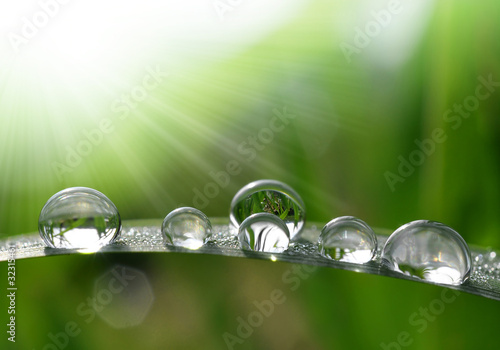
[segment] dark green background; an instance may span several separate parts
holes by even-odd
[[[39,211],[47,199],[62,188],[85,185],[105,193],[117,206],[123,219],[162,218],[177,206],[192,206],[195,193],[214,181],[209,173],[223,171],[231,160],[238,161],[242,170],[201,209],[209,216],[227,216],[232,195],[248,182],[265,177],[285,181],[299,192],[306,203],[308,220],[324,223],[340,215],[355,215],[373,226],[393,229],[415,219],[429,219],[446,223],[458,231],[469,243],[499,249],[500,157],[500,89],[494,91],[458,125],[445,119],[445,112],[475,93],[479,76],[500,82],[500,6],[495,2],[442,1],[415,6],[409,1],[367,45],[347,59],[342,50],[343,42],[353,45],[356,31],[375,19],[370,11],[387,9],[387,1],[369,7],[365,2],[306,1],[292,14],[254,41],[247,39],[259,29],[259,20],[254,21],[244,34],[234,32],[239,50],[224,45],[229,33],[248,10],[268,16],[265,5],[259,12],[249,0],[236,8],[220,23],[210,2],[204,3],[211,21],[228,29],[218,36],[171,44],[155,32],[137,48],[138,38],[131,38],[128,50],[113,63],[87,64],[69,62],[78,76],[69,87],[48,63],[36,75],[13,81],[23,64],[37,56],[19,56],[20,65],[2,65],[0,91],[1,148],[0,159],[0,237],[36,231]],[[71,349],[119,347],[224,349],[223,332],[235,332],[237,316],[246,317],[252,310],[252,302],[266,299],[274,288],[282,289],[288,299],[238,349],[370,349],[395,340],[400,332],[408,330],[413,340],[410,349],[497,349],[499,303],[463,293],[421,333],[408,321],[411,314],[440,297],[443,289],[405,281],[320,268],[291,292],[280,278],[292,265],[221,257],[168,254],[137,254],[100,256],[57,257],[18,261],[18,349],[40,349],[48,342],[47,333],[60,331],[69,320],[79,320],[74,310],[81,300],[93,294],[93,282],[116,262],[141,269],[149,277],[156,299],[146,320],[135,329],[115,330],[99,319],[82,327],[82,334],[72,340]],[[110,118],[116,127],[75,167],[58,178],[54,169],[85,137],[83,130],[95,130],[103,118]],[[396,184],[393,192],[384,175],[387,171],[397,174],[401,155],[406,161],[417,147],[414,141],[428,139],[440,127],[447,136],[404,181]],[[156,66],[171,74],[123,119],[109,107],[116,99],[132,90]],[[252,158],[237,148],[267,127],[276,110],[285,109],[296,117]],[[130,28],[146,26],[149,18],[139,17],[130,20]],[[120,74],[112,79],[103,73],[115,66]],[[140,6],[143,14],[149,7],[131,1],[122,6]],[[76,16],[80,5],[71,5],[68,16]],[[184,58],[180,64],[171,58],[171,51]],[[117,38],[102,55],[120,44]],[[110,26],[106,35],[120,37]],[[188,21],[185,28],[199,25]]]

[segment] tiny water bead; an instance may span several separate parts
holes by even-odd
[[[39,218],[39,233],[46,244],[53,248],[72,248],[95,249],[113,242],[118,236],[121,226],[121,220],[117,208],[104,194],[94,189],[83,187],[73,187],[61,191],[52,196],[46,203],[42,209]]]
[[[441,223],[424,220],[417,220],[404,225],[397,229],[386,241],[382,254],[382,264],[395,271],[421,279],[437,283],[455,285],[461,284],[469,278],[471,267],[471,254],[468,246],[462,237],[451,228]]]
[[[303,228],[305,221],[305,206],[303,201],[299,195],[289,186],[279,181],[273,180],[259,180],[248,184],[239,190],[231,202],[230,215],[230,223],[233,233],[237,233],[239,227],[244,220],[254,214],[261,213],[267,213],[275,215],[283,221],[288,228],[291,238],[297,235]]]
[[[318,240],[318,246],[320,254],[327,258],[339,261],[354,263],[365,263],[372,260],[376,253],[377,249],[377,238],[373,230],[366,223],[359,219],[351,216],[345,216],[334,219],[324,226]]]
[[[288,248],[290,240],[290,233],[285,223],[280,218],[273,214],[265,213],[258,213],[250,216],[243,221],[239,228],[238,238],[241,249],[264,252],[276,253],[280,253],[284,251]]]
[[[167,215],[164,220],[162,226],[162,232],[168,244],[194,250],[199,249],[205,243],[212,231],[212,227],[208,218],[204,213],[197,209],[189,207],[183,207],[174,210]]]

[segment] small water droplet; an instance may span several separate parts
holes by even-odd
[[[495,259],[497,255],[496,252],[493,251],[489,253],[489,260],[491,261]]]
[[[467,244],[459,234],[451,228],[441,223],[424,220],[410,222],[400,227],[386,241],[382,254],[382,263],[392,270],[421,279],[438,283],[455,285],[460,284],[469,278],[471,267],[471,255]]]
[[[174,210],[167,215],[164,220],[162,226],[162,232],[166,239],[167,244],[178,246],[194,250],[199,249],[206,241],[211,233],[212,227],[208,218],[204,213],[197,209],[188,207],[183,207]]]
[[[94,189],[83,187],[73,187],[61,191],[52,196],[46,203],[42,209],[39,218],[39,233],[46,244],[53,248],[72,248],[95,249],[113,242],[117,237],[121,227],[121,220],[117,208],[104,194]]]
[[[365,263],[373,259],[377,249],[377,238],[374,232],[366,223],[359,219],[351,216],[345,216],[334,219],[326,224],[322,230],[318,241],[319,251],[324,257],[339,261],[355,263]]]
[[[254,214],[259,213],[267,213],[275,215],[282,220],[288,228],[291,238],[297,235],[303,228],[305,221],[305,206],[300,196],[289,186],[279,181],[273,180],[259,180],[248,184],[238,191],[231,202],[230,215],[231,230],[235,235],[238,231],[238,228],[245,219]]]
[[[239,228],[238,238],[241,249],[265,252],[280,253],[284,251],[288,248],[290,239],[289,231],[285,223],[280,218],[275,215],[267,213],[258,213],[250,216],[243,221]]]
[[[482,264],[484,259],[482,254],[478,254],[475,258],[474,260],[479,264]]]

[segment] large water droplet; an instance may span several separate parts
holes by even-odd
[[[239,228],[238,238],[241,249],[265,252],[280,253],[287,249],[289,244],[290,238],[289,230],[283,221],[275,215],[267,213],[258,213],[250,216],[243,221]]]
[[[290,233],[290,238],[292,238],[302,230],[305,222],[305,206],[300,196],[289,186],[279,181],[273,180],[259,180],[248,184],[238,191],[231,202],[230,217],[231,228],[233,233],[238,232],[238,228],[245,219],[254,214],[261,213],[267,213],[275,215],[279,218],[284,221]]]
[[[102,193],[93,189],[84,187],[73,187],[61,191],[52,196],[46,203],[42,209],[39,218],[39,231],[42,238],[48,246],[55,248],[74,248],[95,249],[113,242],[117,237],[121,227],[121,220],[117,209],[113,203]]]
[[[351,216],[345,216],[334,219],[324,226],[319,237],[318,243],[320,252],[323,256],[334,260],[355,263],[365,263],[373,259],[377,249],[377,238],[374,232],[366,223],[361,220]]]
[[[197,209],[188,207],[182,207],[170,212],[165,218],[162,225],[162,232],[166,239],[167,244],[178,246],[194,250],[200,248],[206,241],[211,233],[212,227],[208,218],[204,213]]]
[[[453,229],[441,223],[424,220],[410,222],[400,227],[386,241],[382,254],[382,263],[393,270],[407,275],[437,283],[456,285],[463,283],[469,276],[471,268],[471,253],[464,239]]]

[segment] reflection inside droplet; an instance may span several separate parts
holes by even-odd
[[[305,206],[300,196],[289,186],[279,181],[273,180],[259,180],[248,184],[241,189],[234,197],[231,204],[230,213],[230,222],[233,234],[236,234],[240,225],[245,219],[254,214],[261,213],[267,213],[275,215],[283,221],[287,227],[291,238],[297,235],[303,228],[305,221]]]
[[[258,214],[254,214],[244,220],[239,229],[238,239],[240,244],[241,249],[265,252],[280,253],[287,249],[290,241],[288,228],[280,218],[272,214],[264,213],[260,213]]]
[[[57,193],[49,199],[42,209],[39,219],[39,231],[42,238],[47,245],[54,248],[78,248],[94,250],[115,240],[121,227],[121,221],[118,211],[112,202],[103,194],[93,189],[82,187],[75,187],[66,189]]]
[[[418,278],[437,283],[457,285],[463,282],[469,278],[471,267],[471,258],[470,251],[466,243],[458,233],[449,227],[441,223],[423,220],[419,220],[404,225],[395,231],[387,240],[382,253],[382,263],[390,269]]]
[[[375,233],[366,223],[361,220],[351,216],[343,216],[335,219],[326,224],[322,231],[318,240],[318,247],[322,256],[335,260],[354,263],[365,263],[373,259],[377,248],[377,239]]]
[[[166,240],[167,244],[178,246],[194,250],[199,249],[206,241],[211,233],[212,227],[208,217],[203,213],[197,209],[188,207],[183,207],[175,210],[168,214],[165,218],[162,225],[162,232]]]

